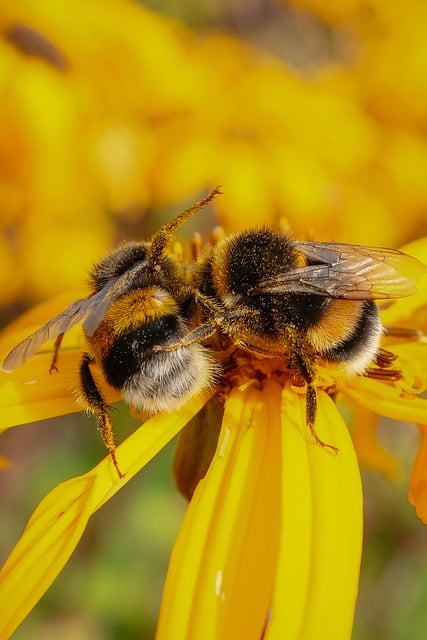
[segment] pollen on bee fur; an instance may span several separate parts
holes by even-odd
[[[120,477],[108,405],[92,373],[92,364],[96,365],[104,379],[127,403],[151,413],[173,410],[200,393],[215,386],[225,396],[227,388],[273,379],[283,385],[289,383],[306,392],[306,422],[316,443],[334,450],[334,446],[321,442],[315,431],[318,387],[330,389],[319,374],[319,367],[340,367],[339,376],[374,375],[388,381],[397,381],[398,371],[379,349],[383,330],[375,300],[406,296],[414,292],[414,281],[425,273],[425,267],[413,258],[395,250],[330,242],[296,241],[286,230],[262,226],[226,236],[217,229],[204,247],[196,237],[186,257],[175,235],[177,229],[222,192],[218,186],[206,196],[161,227],[149,240],[124,243],[95,264],[89,276],[90,294],[75,301],[12,349],[3,362],[4,369],[11,370],[20,366],[50,339],[56,337],[53,370],[63,335],[78,323],[82,324],[87,350],[82,355],[79,372],[80,401],[86,411],[93,415]]]

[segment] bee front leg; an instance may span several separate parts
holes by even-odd
[[[164,351],[173,351],[181,348],[185,348],[208,338],[212,336],[217,331],[218,327],[216,322],[210,321],[197,327],[184,336],[178,341],[175,343],[164,345],[157,345],[153,347],[153,351],[157,352]]]
[[[85,353],[82,358],[80,366],[81,400],[84,410],[88,413],[94,415],[97,421],[97,427],[106,446],[111,456],[113,464],[120,478],[124,477],[118,465],[116,454],[116,445],[115,438],[110,416],[108,412],[108,406],[96,385],[89,366],[94,360],[88,353]]]

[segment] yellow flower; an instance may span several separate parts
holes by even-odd
[[[305,397],[287,385],[284,389],[276,382],[267,380],[265,384],[247,383],[234,389],[227,400],[217,450],[205,480],[201,482],[188,511],[171,561],[159,626],[159,637],[190,637],[235,638],[239,633],[248,638],[259,638],[267,621],[269,638],[295,637],[298,632],[308,639],[317,635],[319,626],[328,630],[330,638],[350,637],[360,558],[362,517],[360,481],[349,435],[332,401],[323,392],[319,397],[319,418],[316,428],[320,436],[337,444],[341,454],[337,458],[313,443],[305,424]],[[0,636],[7,638],[27,614],[55,578],[73,551],[85,528],[88,518],[126,483],[197,413],[206,401],[206,397],[192,400],[180,413],[157,416],[147,421],[116,450],[125,477],[119,480],[109,457],[85,475],[65,482],[54,489],[36,509],[19,541],[0,572],[0,598],[5,605],[0,614]],[[26,394],[24,381],[38,387],[35,401],[27,396],[8,402],[9,424],[24,419],[18,407],[23,402],[30,417],[41,417],[39,406],[43,404],[47,415],[52,415],[49,385],[39,377],[49,364],[44,353],[26,364],[13,384]],[[54,409],[58,413],[72,410],[60,397]],[[10,396],[10,386],[1,397],[2,405]],[[248,602],[254,615],[248,617]],[[329,588],[322,588],[325,579]]]
[[[190,504],[174,549],[166,583],[159,623],[159,637],[260,638],[264,629],[266,638],[317,638],[321,628],[331,638],[350,638],[357,586],[361,541],[361,491],[356,461],[347,431],[332,401],[324,393],[319,396],[319,436],[335,441],[340,449],[340,461],[312,443],[305,426],[305,404],[303,396],[290,387],[281,388],[276,382],[268,381],[259,389],[257,385],[234,389],[227,401],[217,449],[205,480],[201,482]]]
[[[318,639],[319,631],[330,639],[343,640],[351,637],[362,543],[362,496],[358,464],[349,432],[332,398],[337,392],[376,414],[427,424],[427,400],[421,395],[427,386],[427,345],[424,339],[409,331],[403,339],[387,338],[386,352],[367,376],[348,379],[340,368],[320,368],[316,380],[318,407],[315,429],[317,437],[339,449],[337,454],[315,442],[305,419],[305,389],[297,386],[272,360],[253,359],[248,353],[236,358],[237,367],[227,376],[231,388],[219,390],[225,405],[218,440],[205,476],[198,469],[197,486],[186,514],[171,557],[158,624],[157,638],[219,638]],[[109,456],[87,473],[59,484],[38,506],[0,572],[0,637],[9,637],[51,584],[70,557],[92,514],[116,493],[209,402],[215,402],[214,391],[193,399],[179,411],[150,418],[116,449],[123,478],[119,478]],[[2,374],[0,400],[2,428],[76,410],[68,394],[75,375],[78,335],[73,329],[66,338],[59,373],[48,376],[50,352],[40,353],[11,375]],[[45,315],[51,316],[65,299],[37,309],[4,333],[0,345],[1,356]],[[423,520],[426,514],[425,431],[422,427],[423,443],[413,473],[410,498]],[[104,383],[101,389],[111,403],[116,398]],[[418,296],[422,301],[427,281],[422,281]]]

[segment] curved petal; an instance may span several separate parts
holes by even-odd
[[[188,510],[173,552],[165,587],[157,638],[211,638],[257,640],[263,635],[270,640],[318,639],[320,629],[332,640],[350,638],[357,590],[362,538],[362,503],[360,479],[356,458],[348,432],[333,402],[324,394],[319,395],[319,413],[316,429],[321,437],[340,447],[337,457],[315,443],[305,424],[305,397],[289,387],[280,398],[280,389],[270,381],[263,389],[233,390],[227,403],[218,447],[207,476],[200,483]],[[277,412],[282,405],[281,420]]]
[[[40,504],[30,519],[21,538],[0,571],[0,599],[2,606],[0,617],[0,637],[7,638],[11,635],[49,587],[73,552],[85,528],[91,512],[97,476],[73,478],[64,486],[56,487]]]
[[[317,640],[321,629],[321,635],[329,640],[344,640],[351,637],[354,610],[357,593],[362,540],[362,497],[360,477],[357,461],[348,431],[333,401],[324,392],[320,392],[316,431],[323,440],[338,447],[337,456],[315,443],[305,424],[305,397],[286,387],[283,393],[282,414],[281,514],[282,520],[279,555],[271,617],[265,638],[269,640]]]
[[[400,388],[401,390],[418,394],[423,392],[427,387],[427,338],[423,338],[409,342],[405,342],[401,344],[393,344],[387,347],[391,352],[397,356],[396,360],[392,362],[392,367],[400,370],[403,374],[403,378],[396,383],[396,387]]]
[[[162,449],[205,403],[207,398],[196,398],[179,412],[155,416],[139,428],[117,448],[117,456],[125,476],[119,480],[109,455],[87,474],[66,481],[54,488],[38,506],[30,519],[25,530],[0,571],[0,637],[8,638],[45,592],[68,560],[84,531],[89,517],[107,501]]]
[[[186,638],[260,640],[272,597],[277,555],[280,514],[279,478],[280,470],[280,386],[269,382],[261,391],[252,386],[243,390],[235,387],[226,403],[222,429],[216,453],[206,476],[199,484],[188,509],[173,551],[163,595],[157,638],[178,640]]]
[[[418,397],[414,394],[407,394],[398,388],[379,381],[362,377],[357,377],[348,381],[347,385],[341,389],[343,395],[347,395],[353,400],[377,414],[405,422],[411,422],[423,424],[427,423],[427,398]]]

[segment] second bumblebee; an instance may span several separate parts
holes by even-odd
[[[174,345],[164,347],[168,350],[204,341],[216,333],[235,347],[262,357],[279,357],[295,383],[305,385],[307,390],[306,421],[316,441],[324,445],[314,430],[317,402],[315,379],[316,364],[341,364],[348,376],[363,374],[378,355],[383,328],[374,300],[401,297],[414,293],[416,281],[426,269],[419,261],[396,250],[339,243],[298,242],[279,230],[260,228],[231,235],[208,249],[194,269],[193,283],[199,304],[204,311],[204,321]]]

